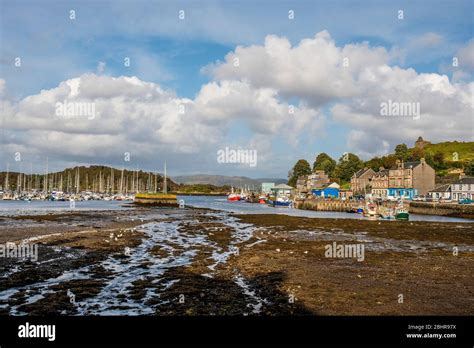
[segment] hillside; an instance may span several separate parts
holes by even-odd
[[[243,187],[245,186],[259,188],[262,182],[273,182],[276,184],[282,183],[286,183],[287,179],[267,178],[260,178],[254,179],[243,176],[235,176],[213,175],[204,175],[173,176],[173,180],[176,182],[191,185],[196,184],[200,184],[218,186],[226,186]]]
[[[429,144],[424,147],[424,152],[433,156],[438,152],[442,153],[444,155],[444,159],[451,161],[453,160],[453,154],[456,153],[458,154],[458,160],[462,162],[466,162],[470,160],[474,160],[474,142],[460,142],[455,141],[451,142],[445,142],[434,144]]]

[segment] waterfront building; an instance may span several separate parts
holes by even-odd
[[[352,190],[348,189],[340,189],[339,192],[339,198],[347,200],[352,199],[353,195],[353,194]]]
[[[452,200],[458,201],[464,199],[469,199],[474,200],[474,177],[463,177],[451,184],[451,192]]]
[[[296,189],[298,193],[302,193],[304,194],[308,192],[308,177],[307,175],[303,175],[303,176],[298,177],[296,184]]]
[[[351,190],[352,190],[354,194],[359,194],[357,195],[369,193],[371,192],[370,185],[370,179],[375,175],[375,171],[373,169],[369,168],[364,168],[354,173],[351,179]]]
[[[271,193],[271,189],[275,187],[275,183],[262,182],[264,183],[261,184],[261,189],[262,193],[266,194],[270,194]]]
[[[382,167],[381,167],[379,171],[375,173],[375,174],[370,180],[370,184],[372,197],[376,198],[380,198],[384,199],[387,198],[389,185],[389,170]]]
[[[425,159],[421,157],[420,161],[405,162],[398,160],[397,161],[395,166],[389,170],[389,181],[388,196],[396,197],[402,197],[410,199],[417,195],[425,195],[435,187],[435,170],[430,165],[426,163]]]
[[[312,189],[312,194],[317,197],[328,198],[339,198],[339,196],[340,186],[336,183],[332,183],[332,184],[324,188]]]
[[[400,198],[408,199],[410,200],[414,198],[414,197],[418,195],[418,191],[416,189],[412,188],[394,188],[392,187],[387,189],[387,197]]]
[[[315,170],[311,175],[305,175],[298,177],[297,181],[296,186],[298,193],[306,193],[310,192],[314,189],[322,188],[326,187],[329,183],[329,179],[328,175],[326,175],[324,170]]]
[[[312,174],[308,175],[307,180],[307,187],[308,191],[313,189],[322,188],[329,184],[329,178],[327,174],[326,174],[324,170],[315,170]]]
[[[293,187],[290,186],[285,184],[279,184],[271,188],[271,193],[277,197],[280,196],[290,196],[293,190]]]
[[[445,184],[439,186],[432,190],[427,193],[427,196],[431,198],[436,200],[440,199],[449,200],[451,199],[451,185],[449,184]]]

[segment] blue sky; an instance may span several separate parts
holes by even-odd
[[[337,46],[367,41],[370,47],[383,47],[392,55],[390,66],[399,66],[404,69],[414,68],[417,73],[447,74],[452,79],[452,72],[448,67],[453,56],[472,39],[472,14],[474,10],[472,1],[217,1],[65,1],[17,1],[2,0],[0,17],[1,53],[0,79],[5,80],[5,98],[16,104],[26,97],[56,87],[63,81],[91,73],[113,77],[124,76],[135,76],[143,81],[152,82],[182,98],[195,99],[203,86],[214,81],[214,75],[203,72],[203,68],[217,62],[225,62],[225,56],[238,46],[263,45],[268,34],[285,37],[294,45],[324,30],[328,31]],[[207,165],[189,167],[184,163],[175,162],[170,166],[171,173],[206,172],[258,176],[285,176],[287,171],[298,158],[312,159],[316,153],[324,151],[337,158],[345,151],[358,151],[348,147],[346,137],[352,125],[338,122],[327,115],[327,125],[316,134],[301,134],[299,143],[291,146],[277,136],[269,138],[273,151],[283,159],[273,166],[260,166],[252,170],[243,166],[211,166],[213,154],[204,156],[209,161]],[[244,125],[231,127],[223,136],[229,141],[241,139],[240,145],[245,147],[246,139],[264,136]],[[73,157],[57,156],[57,166],[74,163]],[[48,151],[32,151],[31,160],[46,157]],[[423,36],[431,33],[434,44],[421,44]],[[153,169],[154,165],[142,158],[138,164],[143,167]],[[19,55],[22,59],[22,68],[18,69],[12,63]],[[123,67],[123,57],[131,57],[131,67]],[[287,17],[289,9],[295,11],[295,20],[289,21]],[[86,156],[77,155],[76,161],[94,161]],[[184,10],[186,19],[180,22],[177,17],[180,10]],[[71,9],[76,10],[76,19],[71,21],[68,16]],[[332,104],[321,106],[321,111],[327,114]],[[404,20],[398,20],[397,13],[401,8],[404,12]],[[105,63],[104,71],[98,71],[99,62]],[[292,96],[296,102],[304,101],[304,97]],[[121,164],[111,160],[113,165]]]

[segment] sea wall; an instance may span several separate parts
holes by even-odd
[[[474,205],[463,205],[455,203],[449,203],[427,202],[410,202],[409,209],[409,213],[428,215],[434,215],[454,217],[474,219]]]
[[[295,200],[295,208],[306,210],[325,211],[336,211],[343,212],[353,209],[351,208],[356,208],[361,204],[360,202],[342,201],[338,200],[309,199],[305,200]]]

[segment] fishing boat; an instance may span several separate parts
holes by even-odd
[[[409,220],[409,213],[407,209],[403,207],[403,199],[399,201],[398,205],[395,209],[395,219],[398,220],[406,221]]]
[[[402,207],[397,207],[397,208],[395,212],[395,219],[397,220],[408,221],[409,219],[409,215],[408,210],[401,206]]]
[[[248,193],[246,193],[248,192],[243,190],[245,189],[241,189],[240,198],[240,200],[246,200],[250,197]]]
[[[377,216],[376,206],[374,203],[370,202],[368,203],[367,203],[365,208],[364,215],[364,216],[368,217],[372,217],[373,218]]]
[[[272,200],[270,200],[270,206],[277,207],[291,207],[293,203],[293,201],[286,197],[277,197],[276,199]]]
[[[266,204],[266,196],[260,196],[259,199],[259,204]]]
[[[234,193],[234,190],[232,186],[231,193],[228,195],[227,200],[232,201],[240,201],[241,199],[241,195],[239,194]]]
[[[394,220],[395,218],[395,214],[393,209],[386,208],[382,208],[380,211],[380,217],[385,220]]]

